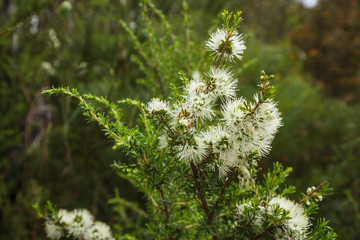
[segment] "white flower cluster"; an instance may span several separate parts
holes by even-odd
[[[269,203],[270,209],[274,209],[277,206],[284,210],[288,211],[288,218],[285,222],[284,226],[287,233],[289,235],[294,239],[299,240],[303,240],[307,239],[307,231],[310,225],[310,221],[308,217],[305,213],[304,208],[300,205],[294,202],[283,197],[273,197]],[[278,229],[275,233],[275,240],[286,240],[289,238],[284,234],[283,229]]]
[[[314,202],[319,202],[323,200],[323,196],[320,194],[316,192],[315,194],[316,188],[315,186],[311,186],[313,187],[309,187],[306,192],[308,196],[312,195],[312,198]],[[307,204],[305,205],[310,205],[310,199],[306,199],[305,203]]]
[[[95,220],[91,213],[85,209],[76,209],[72,211],[68,211],[60,208],[54,220],[47,220],[45,223],[45,230],[48,238],[57,240],[64,236],[69,237],[73,237],[74,239],[95,240],[110,240],[114,239],[111,233],[110,227],[104,223]]]
[[[249,220],[244,216],[248,215],[257,231],[261,231],[266,223],[266,214],[274,215],[275,213],[276,206],[288,212],[287,218],[284,222],[284,229],[280,225],[274,232],[274,239],[279,240],[288,240],[287,235],[296,240],[305,240],[307,235],[308,229],[310,225],[310,221],[308,217],[305,213],[304,208],[300,205],[284,197],[277,196],[271,199],[267,207],[267,211],[264,206],[260,205],[255,208],[251,203],[251,201],[243,203],[237,205],[237,219],[240,224]]]
[[[250,200],[249,202],[245,202],[238,205],[237,206],[236,211],[237,215],[237,219],[240,224],[244,224],[249,220],[244,217],[247,215],[251,216],[251,220],[256,230],[261,231],[265,222],[265,212],[266,212],[264,207],[260,205],[259,205],[255,210]]]
[[[218,63],[216,67],[212,67],[208,73],[209,80],[205,81],[198,73],[184,88],[184,93],[181,100],[171,105],[156,98],[152,99],[147,105],[146,109],[148,113],[167,122],[167,129],[159,136],[160,148],[172,148],[181,160],[198,162],[211,155],[214,160],[208,167],[212,169],[218,168],[220,177],[224,178],[229,170],[236,168],[245,178],[250,176],[248,170],[249,156],[255,154],[261,157],[266,155],[270,149],[270,145],[278,129],[281,125],[281,118],[275,102],[270,98],[265,100],[259,95],[254,95],[254,102],[247,101],[243,98],[236,98],[237,86],[237,81],[233,76],[231,69],[221,68]],[[224,53],[223,58],[232,60],[241,58],[245,46],[241,36],[235,31],[229,34],[223,29],[218,29],[206,43],[207,47],[221,58],[219,54]],[[221,109],[216,109],[219,97]]]

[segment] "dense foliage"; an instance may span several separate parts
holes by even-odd
[[[206,38],[208,29],[213,25],[213,18],[222,8],[243,9],[245,21],[243,26],[247,47],[244,58],[244,64],[237,64],[234,68],[234,75],[239,77],[240,92],[249,98],[254,89],[258,73],[263,69],[276,75],[277,97],[284,124],[274,141],[270,156],[259,163],[265,169],[272,166],[272,161],[281,161],[284,165],[293,167],[294,171],[287,179],[305,193],[307,186],[329,179],[334,189],[334,195],[322,203],[326,206],[320,209],[321,215],[327,218],[341,239],[358,239],[360,218],[358,203],[360,199],[359,184],[359,108],[355,101],[351,107],[342,102],[324,96],[322,88],[313,84],[310,75],[302,71],[302,56],[289,43],[287,35],[300,25],[304,14],[313,10],[305,10],[293,1],[242,1],[238,2],[230,1],[188,1],[188,5],[169,1],[155,1],[162,12],[147,6],[147,11],[135,1],[76,1],[70,10],[60,11],[62,1],[38,0],[18,1],[0,1],[1,14],[0,39],[0,105],[2,116],[0,123],[1,158],[0,177],[0,223],[1,239],[42,239],[44,235],[43,228],[30,204],[50,199],[58,204],[59,208],[87,208],[99,219],[116,226],[118,232],[126,233],[144,225],[139,214],[147,218],[142,194],[125,180],[114,175],[108,165],[114,160],[128,158],[119,152],[113,152],[109,143],[94,123],[85,124],[79,108],[69,99],[59,97],[50,99],[40,95],[42,90],[53,86],[65,86],[76,87],[85,92],[106,96],[111,102],[130,96],[143,102],[158,93],[158,88],[142,85],[145,79],[157,82],[157,71],[161,69],[165,88],[179,80],[177,73],[181,70],[191,77],[193,69],[206,72],[204,52],[199,51],[202,40]],[[137,113],[136,108],[123,106],[124,120],[127,126],[135,126]],[[158,13],[165,13],[171,24],[171,35],[163,23]],[[191,61],[184,61],[172,49],[186,51]],[[110,209],[106,201],[111,198],[114,212]],[[156,33],[150,43],[148,33],[152,31]],[[154,65],[152,59],[163,59]],[[185,44],[187,36],[193,43]],[[327,56],[318,60],[327,62]],[[176,36],[176,42],[172,42],[172,36]],[[130,204],[126,200],[138,201]],[[172,54],[164,54],[170,49]]]
[[[145,193],[149,218],[145,228],[140,234],[139,229],[130,234],[138,238],[165,239],[329,239],[335,239],[336,235],[323,218],[313,225],[309,217],[317,212],[318,204],[328,192],[328,185],[325,181],[318,186],[309,188],[298,202],[291,201],[287,195],[295,192],[295,187],[285,185],[285,179],[292,168],[284,169],[281,164],[275,163],[272,171],[263,176],[263,181],[258,180],[258,162],[269,153],[272,141],[282,123],[280,114],[274,99],[275,87],[271,85],[274,76],[262,71],[260,89],[253,97],[253,101],[237,96],[237,81],[229,67],[229,62],[240,60],[246,47],[242,35],[237,31],[242,20],[241,11],[234,14],[225,10],[221,15],[224,23],[222,28],[217,29],[206,43],[206,47],[211,53],[214,63],[205,74],[196,73],[190,79],[183,72],[178,74],[184,86],[173,85],[168,102],[155,97],[146,105],[136,100],[124,99],[112,104],[104,98],[86,94],[82,95],[76,89],[58,88],[42,91],[48,94],[65,94],[77,99],[85,114],[90,120],[96,121],[114,143],[114,148],[123,150],[129,157],[124,161],[117,162],[112,166],[130,181],[141,191]],[[96,224],[88,210],[76,210],[70,213],[65,210],[57,210],[50,205],[50,213],[37,211],[46,221],[46,234],[51,239],[59,239],[63,237],[71,237],[75,239],[113,239],[107,227],[102,223]],[[140,119],[141,124],[129,129],[122,122],[121,108],[117,104],[128,104],[137,106],[141,112]],[[96,103],[105,105],[106,109],[103,113],[95,107]],[[119,238],[127,237],[119,233]]]

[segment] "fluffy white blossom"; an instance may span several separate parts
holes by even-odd
[[[289,212],[288,215],[289,219],[285,220],[285,224],[284,225],[286,230],[291,237],[297,240],[301,240],[306,239],[307,231],[311,222],[305,212],[304,208],[300,205],[294,202],[283,197],[279,197],[275,197],[270,200],[269,205],[270,211],[274,209],[277,206]],[[281,231],[278,231],[275,235],[276,239],[287,239],[285,234]]]
[[[178,146],[177,149],[177,156],[181,159],[185,161],[195,161],[195,162],[202,159],[206,154],[207,152],[205,143],[198,137],[194,137],[193,141],[190,142],[192,143],[187,143],[181,146]]]
[[[224,178],[232,165],[234,161],[238,159],[236,142],[234,142],[231,134],[221,125],[218,125],[214,127],[210,127],[208,131],[203,132],[200,137],[207,147],[211,149],[213,153],[218,154],[218,159],[214,162],[218,166],[220,178]]]
[[[208,95],[210,94],[201,93],[197,93],[195,94],[189,95],[185,97],[186,101],[185,104],[187,108],[195,118],[208,119],[212,119],[215,115],[213,107],[213,98]]]
[[[209,74],[207,75],[214,80],[213,93],[217,96],[228,98],[232,98],[236,96],[237,84],[237,80],[233,78],[232,74],[230,69],[224,69],[211,67]]]
[[[94,217],[92,215],[88,210],[84,209],[77,209],[73,211],[73,218],[72,223],[68,225],[67,229],[68,229],[69,234],[76,238],[82,237],[88,228],[92,225],[94,221]]]
[[[273,137],[276,132],[277,132],[279,127],[282,126],[281,118],[280,113],[277,108],[275,103],[270,99],[263,103],[259,105],[254,114],[254,121],[256,122],[259,134],[264,137]]]
[[[192,116],[196,118],[207,119],[212,119],[214,115],[214,111],[213,107],[214,97],[212,94],[206,93],[207,85],[202,79],[198,78],[190,81],[185,89],[185,94],[184,99],[185,97],[184,107],[190,112]]]
[[[227,126],[231,128],[235,128],[243,123],[245,117],[247,113],[246,104],[246,102],[244,98],[238,98],[240,99],[231,100],[226,103],[223,107],[222,110],[223,118]]]
[[[57,240],[60,239],[64,231],[64,236],[68,237],[72,237],[73,239],[92,240],[110,240],[114,239],[111,233],[110,227],[104,223],[96,221],[92,215],[88,210],[84,209],[76,209],[72,211],[68,211],[63,209],[60,209],[57,214],[55,221],[51,220],[47,220],[45,223],[45,230],[48,238]]]
[[[239,204],[236,207],[236,211],[237,215],[236,217],[240,223],[244,220],[247,221],[246,216],[246,212],[247,214],[248,212],[251,217],[251,221],[253,222],[253,225],[258,231],[262,229],[262,226],[265,221],[265,210],[264,206],[260,205],[254,208],[254,207],[251,203],[251,201],[247,201]]]
[[[235,137],[236,144],[239,148],[239,156],[246,157],[249,153],[258,152],[259,156],[264,156],[271,150],[271,143],[278,128],[282,125],[281,121],[281,117],[275,103],[270,99],[269,99],[262,103],[252,112],[249,111],[250,108],[255,108],[254,104],[247,105],[246,100],[242,98],[228,101],[223,107],[222,112],[224,121],[227,127],[228,127]]]
[[[192,79],[187,85],[185,89],[186,94],[189,95],[193,95],[199,93],[204,93],[206,89],[206,83],[199,77]]]
[[[206,48],[210,51],[212,51],[216,58],[219,58],[223,50],[225,46],[223,57],[228,60],[232,61],[236,58],[240,60],[242,59],[242,55],[244,51],[246,48],[245,43],[243,39],[242,34],[240,34],[236,31],[233,31],[226,45],[226,47],[225,44],[226,40],[228,37],[228,33],[226,29],[217,29],[217,31],[211,34],[210,38],[206,43]]]
[[[191,111],[189,104],[181,103],[180,104],[176,104],[172,106],[172,107],[169,111],[168,115],[170,116],[170,122],[169,122],[171,127],[176,128],[180,127],[182,128],[190,126],[196,119],[195,120],[194,116]]]
[[[48,238],[57,240],[61,238],[62,234],[62,229],[52,221],[50,220],[49,220],[45,222],[45,231]]]
[[[89,240],[110,240],[114,239],[112,236],[109,226],[101,222],[97,221],[91,226],[91,227],[87,229],[84,235],[84,239]]]
[[[70,212],[64,209],[60,209],[58,212],[58,216],[60,223],[67,225],[70,225],[72,222],[74,218],[73,212]]]
[[[203,141],[211,147],[214,153],[219,153],[221,158],[222,157],[224,158],[228,157],[233,154],[234,150],[234,145],[230,135],[221,125],[217,125],[219,126],[212,127],[207,131],[202,134]]]
[[[161,113],[159,114],[165,113],[169,111],[169,107],[168,103],[157,98],[153,98],[147,105],[146,108],[148,112],[153,113]]]

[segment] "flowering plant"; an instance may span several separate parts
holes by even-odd
[[[123,150],[128,156],[128,162],[118,162],[113,164],[114,169],[130,180],[146,195],[148,209],[146,215],[148,219],[147,229],[141,237],[159,239],[335,239],[336,235],[322,218],[313,225],[310,216],[317,212],[319,202],[328,193],[329,185],[325,182],[316,187],[309,188],[299,201],[292,201],[286,196],[295,192],[295,187],[285,185],[285,180],[292,168],[285,168],[279,163],[274,163],[273,169],[261,177],[258,162],[270,152],[272,140],[283,122],[275,100],[275,87],[271,84],[275,76],[261,72],[259,90],[251,100],[237,96],[237,81],[232,72],[231,63],[241,59],[246,46],[242,35],[237,31],[242,19],[240,11],[235,14],[224,10],[221,15],[224,22],[223,26],[212,34],[206,44],[206,49],[210,51],[214,63],[204,75],[190,77],[180,72],[179,77],[183,84],[182,89],[172,85],[171,97],[166,100],[154,98],[145,104],[135,100],[127,99],[112,103],[101,97],[80,94],[76,89],[54,88],[43,92],[49,94],[61,93],[76,98],[88,118],[97,122],[114,142],[114,148]],[[52,204],[48,204],[49,213],[41,213],[46,220],[45,229],[49,238],[72,237],[76,239],[113,239],[108,226],[103,223],[97,222],[87,210],[68,211],[55,209]],[[139,108],[141,125],[129,128],[122,123],[119,104],[134,105]],[[96,109],[93,102],[103,104],[109,110],[104,113]],[[131,239],[131,237],[118,235],[119,239]]]

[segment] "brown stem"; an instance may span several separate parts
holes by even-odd
[[[0,32],[0,36],[8,32],[15,30],[23,24],[24,23],[20,22],[15,25],[16,26],[6,28]]]
[[[284,234],[285,234],[288,239],[288,240],[292,240],[294,239],[290,237],[287,231],[283,225],[281,228]]]
[[[173,131],[166,121],[164,117],[165,116],[161,116],[160,120],[162,121],[174,137],[174,135],[175,135]]]
[[[229,40],[232,35],[233,31],[230,31],[228,34],[228,35],[225,42],[221,53],[218,60],[216,67],[216,70],[220,65],[220,63],[222,59],[225,52],[226,46],[228,44]]]
[[[220,194],[213,208],[213,212],[212,210],[211,215],[215,215],[213,214],[215,213],[219,203],[220,203],[221,199],[223,196],[225,192],[225,191],[229,186],[230,185],[233,178],[233,173],[230,174],[230,175],[224,184],[224,185]]]
[[[257,104],[255,105],[254,109],[249,108],[251,109],[249,109],[250,113],[256,112],[255,111],[260,105],[263,101],[265,90],[266,85],[267,81],[264,81],[262,88],[261,94],[261,98]]]
[[[211,212],[210,211],[204,192],[203,193],[201,182],[198,180],[200,180],[200,176],[199,169],[198,169],[193,161],[190,162],[190,163],[194,177],[195,184],[199,195],[202,207],[208,219],[208,222],[211,223],[213,219],[213,216]],[[215,231],[212,237],[215,240],[217,240],[218,239],[217,234]]]
[[[268,228],[256,235],[256,236],[252,239],[255,240],[261,237],[261,236],[274,229],[274,227],[269,227],[271,228]]]
[[[165,198],[164,193],[161,186],[159,186],[158,189],[160,191],[162,200],[164,205],[164,209],[167,217],[168,222],[169,222],[170,214],[168,210],[167,204],[168,206],[168,204]]]
[[[311,197],[314,193],[318,191],[321,187],[327,183],[327,181],[325,181],[323,182],[316,187],[313,191],[311,191],[309,195],[303,197],[300,202],[299,204],[302,205],[305,201],[306,199]]]

